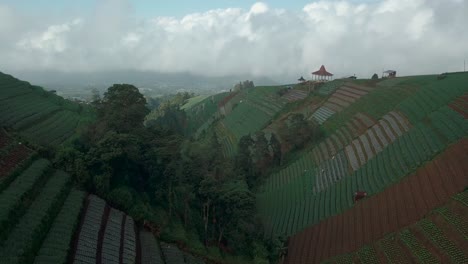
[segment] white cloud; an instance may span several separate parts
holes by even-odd
[[[302,75],[306,76],[322,64],[339,76],[354,74],[366,77],[385,68],[395,69],[402,74],[434,73],[461,70],[464,57],[468,57],[468,32],[464,25],[468,24],[468,1],[407,0],[382,0],[377,2],[359,3],[352,1],[316,1],[306,5],[302,10],[290,11],[271,8],[261,2],[256,3],[247,10],[238,8],[216,9],[201,13],[188,14],[181,18],[168,17],[138,18],[133,12],[129,1],[100,1],[92,13],[78,15],[79,19],[58,18],[54,19],[41,19],[40,15],[34,18],[16,19],[21,12],[0,4],[0,71],[52,69],[70,71],[92,71],[122,69],[149,70],[170,72],[183,71],[206,75],[247,74],[265,75],[278,79],[285,77],[290,79]]]

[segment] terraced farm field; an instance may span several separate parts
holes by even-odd
[[[283,86],[273,87],[257,87],[248,89],[241,91],[239,95],[236,96],[238,103],[233,106],[232,111],[219,121],[221,124],[217,124],[215,130],[223,147],[223,153],[228,157],[232,157],[236,152],[237,144],[241,137],[258,131],[265,127],[274,116],[288,102],[284,99],[279,97],[276,93]]]
[[[320,124],[323,124],[325,121],[336,113],[338,113],[342,111],[353,103],[361,98],[361,97],[366,95],[373,90],[372,88],[360,85],[349,83],[344,83],[331,95],[323,105],[312,114],[313,119]]]
[[[9,127],[17,132],[29,141],[42,145],[52,146],[56,146],[65,142],[75,134],[78,129],[89,122],[94,119],[94,115],[88,107],[71,102],[44,90],[41,87],[33,86],[26,82],[17,79],[9,75],[0,73],[0,123],[5,127]]]
[[[430,85],[419,87],[420,91],[433,89],[438,93],[445,93],[437,100],[424,100],[426,111],[418,116],[402,106],[408,105],[407,101],[419,101],[420,92],[414,93],[394,104],[395,109],[391,110],[376,120],[373,114],[358,112],[359,118],[350,119],[309,152],[305,153],[297,160],[269,177],[257,195],[258,209],[265,224],[267,236],[290,236],[308,226],[312,226],[335,215],[340,215],[353,206],[353,194],[357,191],[365,191],[371,196],[379,193],[396,184],[441,153],[451,144],[458,144],[467,135],[468,123],[459,112],[450,107],[455,102],[460,103],[468,87],[462,88],[460,80],[466,79],[468,75],[454,75],[457,82],[443,91],[437,90]],[[379,91],[377,87],[369,96]],[[462,155],[466,161],[466,153]]]
[[[219,115],[218,110],[218,103],[228,96],[230,93],[221,93],[216,95],[208,96],[200,96],[189,99],[189,102],[180,108],[186,112],[188,121],[186,131],[186,135],[192,135],[196,138],[198,138],[202,132],[206,131]]]
[[[307,92],[303,90],[295,89],[291,89],[285,94],[281,97],[283,98],[290,102],[292,102],[304,99],[305,98],[308,96],[308,92]]]
[[[371,197],[358,202],[355,206],[341,214],[329,218],[291,237],[290,242],[290,249],[288,253],[292,263],[315,263],[335,255],[357,250],[366,244],[377,240],[385,235],[399,230],[414,223],[436,208],[441,206],[448,202],[451,196],[458,194],[468,185],[468,179],[465,173],[468,168],[464,154],[468,152],[468,141],[465,139],[450,147],[441,155],[398,183]],[[310,252],[315,250],[316,253],[306,256]],[[307,242],[302,241],[307,238]]]

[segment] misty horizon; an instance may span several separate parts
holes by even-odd
[[[138,3],[123,0],[115,1],[90,1],[89,7],[78,9],[70,4],[61,4],[49,15],[42,9],[32,6],[26,10],[12,2],[0,3],[0,70],[7,73],[50,72],[78,73],[127,71],[166,73],[189,73],[193,75],[209,77],[244,76],[264,77],[274,80],[294,81],[301,76],[307,78],[323,64],[338,78],[356,74],[360,78],[369,78],[374,73],[381,74],[382,70],[395,69],[399,76],[437,73],[463,70],[464,57],[468,57],[468,34],[464,27],[468,22],[468,1],[452,0],[443,2],[431,0],[406,1],[398,0],[358,1],[312,1],[301,8],[270,6],[269,1],[248,4],[242,3],[211,9],[208,5],[203,12],[197,11],[177,16],[170,13],[166,16],[140,13]]]

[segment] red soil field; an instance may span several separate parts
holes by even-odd
[[[290,238],[290,244],[285,263],[316,263],[336,255],[352,252],[364,245],[382,238],[384,235],[415,223],[419,219],[423,218],[425,214],[447,202],[452,195],[462,191],[468,184],[468,178],[464,172],[468,171],[468,166],[466,162],[468,154],[468,139],[463,139],[448,148],[434,160],[399,182],[389,187],[382,192],[360,201],[352,208],[340,215],[328,218],[316,225],[307,228]],[[440,260],[446,259],[438,253]]]
[[[9,151],[10,152],[0,159],[0,178],[7,176],[23,161],[29,157],[31,155],[32,151],[23,145],[16,145]]]

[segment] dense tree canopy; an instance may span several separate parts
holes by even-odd
[[[241,151],[234,161],[228,160],[221,155],[221,146],[215,133],[207,133],[202,141],[191,141],[183,137],[182,128],[184,117],[179,107],[185,102],[189,95],[181,94],[161,104],[150,124],[144,127],[143,120],[148,112],[145,99],[133,85],[117,84],[109,88],[102,99],[96,98],[93,105],[99,110],[99,117],[96,123],[78,139],[74,143],[73,147],[60,150],[55,157],[55,163],[76,176],[77,181],[90,191],[107,199],[110,204],[132,215],[136,220],[149,222],[160,230],[162,239],[190,244],[195,248],[215,246],[226,252],[253,256],[265,251],[260,228],[255,220],[255,197],[251,190],[257,186],[260,168],[268,166],[272,160],[270,144],[263,133],[256,134],[254,141],[250,136],[242,139],[240,143],[246,146],[245,151]]]
[[[127,132],[143,126],[143,120],[149,111],[146,105],[146,100],[144,97],[135,86],[127,84],[115,84],[107,90],[104,94],[101,106],[100,113],[105,121],[106,121],[109,128],[117,132]]]

